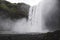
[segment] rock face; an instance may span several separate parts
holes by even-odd
[[[4,15],[5,15],[10,18],[13,19],[17,19],[25,17],[28,18],[29,6],[30,8],[30,6],[24,3],[16,3],[18,4],[14,3],[11,3],[7,1],[0,1],[0,12],[1,16]]]
[[[30,6],[26,4],[22,3],[18,3],[17,6],[18,11],[25,15],[26,18],[28,18],[29,8]]]

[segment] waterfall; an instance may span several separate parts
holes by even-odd
[[[47,32],[48,30],[43,26],[45,26],[44,23],[43,15],[42,15],[40,6],[36,6],[38,5],[31,7],[29,11],[29,22],[30,32]],[[45,30],[44,31],[44,29],[45,29]]]
[[[35,5],[35,6],[31,6],[29,10],[29,18],[28,21],[26,22],[26,19],[24,18],[20,20],[18,20],[15,22],[15,25],[14,25],[15,28],[13,28],[13,31],[18,32],[18,33],[33,33],[34,32],[34,33],[46,33],[46,32],[50,32],[51,29],[55,29],[55,28],[58,28],[54,26],[55,24],[52,24],[52,22],[56,23],[57,21],[56,20],[57,20],[57,18],[55,18],[56,15],[55,14],[57,14],[56,12],[57,12],[58,9],[59,9],[56,4],[57,4],[57,0],[45,0],[39,3],[38,5]],[[52,19],[52,16],[53,16],[53,19]],[[52,26],[53,25],[53,27]],[[59,13],[58,13],[59,14]],[[54,16],[55,15],[55,16]],[[58,16],[58,15],[57,15]],[[56,19],[56,20],[55,19]],[[52,21],[53,20],[53,21]],[[56,22],[55,22],[56,21]],[[50,24],[51,24],[51,25]],[[54,28],[55,27],[55,28]]]
[[[57,8],[57,5],[56,5],[57,4],[57,0],[45,0],[39,3],[38,5],[35,5],[36,6],[30,7],[30,10],[29,10],[29,22],[30,24],[29,24],[29,27],[30,27],[30,32],[40,32],[41,33],[41,32],[48,32],[49,30],[46,28],[46,24],[45,23],[47,19],[49,19],[49,17],[51,17],[51,15],[54,15],[55,13],[54,13],[57,9],[56,9]],[[50,18],[50,19],[52,19]],[[54,13],[54,14],[53,14]]]
[[[38,5],[32,6],[30,7],[30,9],[29,9],[29,18],[27,22],[26,18],[19,19],[13,22],[10,19],[7,19],[7,21],[2,23],[1,25],[3,24],[3,26],[7,26],[6,28],[8,27],[9,29],[11,25],[13,28],[11,29],[12,32],[21,33],[24,34],[24,33],[46,33],[46,32],[50,32],[51,29],[58,29],[59,28],[60,29],[58,25],[58,23],[59,21],[57,21],[58,20],[58,16],[60,16],[59,14],[60,14],[60,11],[57,5],[58,4],[57,0],[45,0],[39,3]],[[54,25],[56,24],[57,26]],[[53,23],[55,23],[53,24]],[[4,24],[6,24],[4,25]],[[59,12],[59,13],[58,12]],[[8,21],[9,20],[9,21]],[[11,22],[11,23],[10,23]],[[9,24],[9,25],[8,25]],[[9,26],[9,27],[8,26]],[[58,26],[58,27],[57,27]]]

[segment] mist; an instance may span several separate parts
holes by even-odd
[[[29,15],[29,19],[31,23],[31,32],[41,32],[39,33],[44,32],[49,32],[57,30],[60,30],[60,22],[59,24],[60,20],[59,22],[60,18],[60,1],[58,0],[43,0],[43,1],[39,3],[39,4],[32,7],[30,7]]]
[[[15,34],[22,33],[33,33],[34,32],[39,33],[37,32],[42,33],[49,32],[57,30],[60,30],[60,8],[59,4],[60,6],[60,1],[58,0],[45,0],[41,2],[37,5],[30,7],[29,13],[29,17],[28,22],[26,18],[16,19],[12,20],[9,18],[3,18],[3,16],[0,16],[0,31],[3,35],[5,33],[8,34],[10,33],[13,34],[17,33]]]
[[[26,33],[28,30],[29,32],[28,27],[27,19],[25,18],[14,20],[12,20],[8,18],[9,19],[4,19],[0,18],[0,33],[5,34],[15,34],[22,33]]]
[[[49,28],[49,31],[53,31],[60,30],[60,0],[50,0],[52,1],[48,1],[47,4],[49,8],[50,9],[46,8],[46,11],[48,9],[47,13],[48,13],[45,18],[45,25],[48,30]],[[50,2],[52,3],[49,3]],[[46,5],[45,4],[45,6],[46,6]]]

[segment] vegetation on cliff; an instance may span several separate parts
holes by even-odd
[[[24,3],[11,3],[7,1],[3,0],[0,0],[0,15],[2,18],[6,18],[17,19],[25,17],[28,18],[29,6],[30,8],[30,6]]]

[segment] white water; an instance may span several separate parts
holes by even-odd
[[[24,18],[17,20],[14,22],[10,20],[9,22],[7,18],[7,21],[2,22],[1,26],[3,23],[3,27],[4,26],[8,29],[9,28],[12,27],[11,31],[19,33],[26,33],[37,32],[41,33],[42,32],[46,32],[50,31],[46,28],[45,23],[45,18],[46,18],[50,15],[50,11],[51,13],[53,9],[54,10],[56,8],[56,4],[55,6],[56,2],[56,0],[46,0],[41,2],[37,5],[32,7],[30,7],[29,14],[29,18],[28,23],[25,18]],[[4,25],[4,24],[5,24],[6,25]],[[7,28],[7,27],[8,27],[8,28]]]
[[[29,17],[29,22],[30,32],[39,32],[39,33],[43,32],[47,32],[49,31],[45,28],[43,15],[45,15],[41,13],[41,9],[40,5],[41,4],[37,5],[33,7],[30,8]]]
[[[20,33],[28,33],[35,32],[38,33],[36,32],[42,33],[43,32],[44,33],[50,31],[46,28],[45,23],[45,18],[49,17],[50,13],[51,12],[55,9],[56,5],[54,4],[56,4],[56,0],[45,0],[41,2],[37,5],[36,6],[30,7],[29,14],[29,18],[28,23],[25,18],[21,19],[16,21],[14,26],[13,31]]]
[[[30,32],[41,32],[39,33],[44,32],[42,33],[46,32],[48,32],[51,31],[47,29],[45,24],[46,18],[51,17],[52,13],[56,11],[57,9],[56,10],[57,6],[56,8],[57,0],[44,0],[37,5],[30,8],[29,15],[29,20],[30,26],[29,24],[30,28]]]

